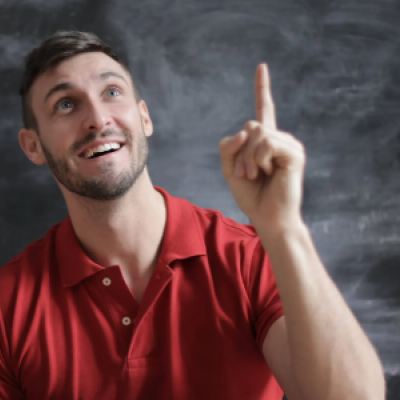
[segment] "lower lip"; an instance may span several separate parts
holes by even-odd
[[[89,158],[83,157],[84,160],[89,161],[100,161],[107,160],[113,157],[118,154],[123,147],[120,147],[119,149],[112,152],[107,153],[103,155],[92,158]]]

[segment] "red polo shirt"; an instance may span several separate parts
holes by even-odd
[[[219,212],[199,208],[182,199],[175,198],[160,189],[167,201],[167,223],[160,256],[141,303],[137,303],[126,285],[118,265],[103,267],[92,262],[84,253],[78,242],[69,218],[49,230],[45,237],[35,242],[0,269],[0,399],[57,400],[143,399],[184,400],[200,399],[281,400],[282,392],[264,360],[261,350],[263,340],[271,324],[283,314],[282,308],[272,271],[259,240],[253,229],[223,217]]]

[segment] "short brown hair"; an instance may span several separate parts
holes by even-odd
[[[22,114],[24,127],[28,129],[38,129],[36,118],[33,112],[30,99],[30,90],[35,80],[48,69],[55,67],[60,63],[65,60],[81,53],[92,52],[100,52],[104,53],[119,63],[130,74],[129,70],[125,63],[114,52],[111,47],[104,43],[99,37],[92,33],[76,31],[58,31],[46,40],[38,47],[32,50],[26,57],[25,66],[20,88],[20,92],[22,103]],[[135,97],[138,102],[140,99],[140,94],[132,80]]]

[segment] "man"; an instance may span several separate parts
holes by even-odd
[[[111,50],[93,34],[78,32],[60,32],[51,37],[29,55],[21,88],[24,125],[19,134],[19,142],[27,157],[35,164],[48,164],[65,198],[69,213],[68,218],[48,231],[45,237],[29,246],[0,270],[0,399],[7,399],[246,399],[280,400],[284,390],[289,400],[375,400],[384,399],[384,381],[381,365],[373,348],[321,264],[300,212],[305,157],[303,147],[293,136],[277,130],[266,65],[257,67],[255,82],[257,121],[249,121],[237,135],[222,139],[220,149],[223,173],[238,205],[253,224],[243,227],[212,210],[203,210],[152,185],[146,166],[148,150],[147,139],[154,131],[146,103],[141,100],[127,69]]]

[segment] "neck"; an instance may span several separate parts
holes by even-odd
[[[85,252],[94,262],[105,267],[112,265],[120,265],[123,273],[128,280],[135,280],[144,278],[150,275],[158,258],[166,221],[166,208],[163,196],[155,190],[145,169],[132,188],[121,198],[111,201],[100,201],[84,198],[71,193],[64,193],[73,227],[80,242]]]

